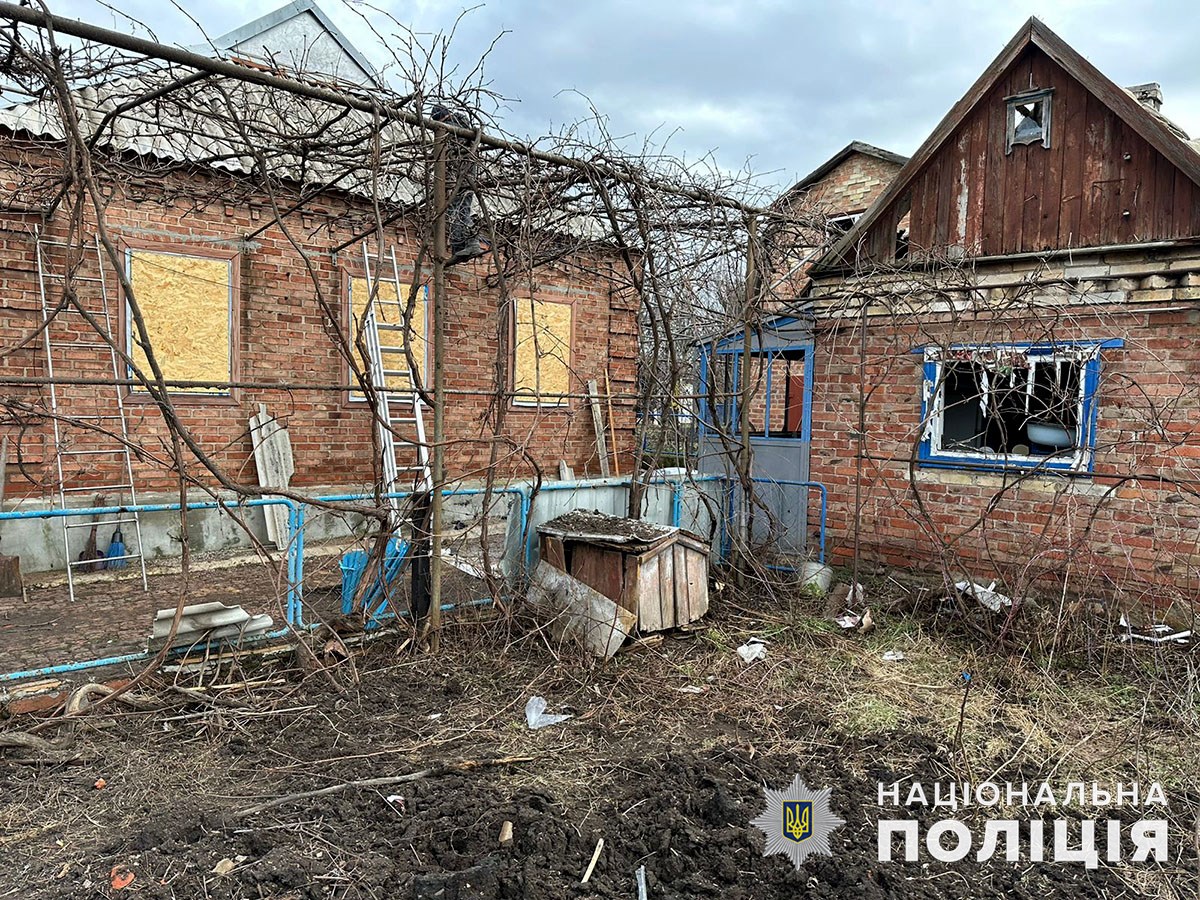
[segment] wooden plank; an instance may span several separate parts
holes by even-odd
[[[588,392],[601,475],[606,478],[610,476],[610,471],[606,435],[600,404],[597,381],[593,379],[587,382]]]
[[[664,629],[676,627],[675,590],[676,579],[679,575],[676,570],[674,553],[676,545],[673,543],[660,551],[658,556],[659,566],[658,592],[661,621]]]
[[[1150,147],[1137,136],[1128,125],[1115,119],[1114,165],[1120,177],[1121,191],[1114,213],[1115,243],[1130,243],[1148,232],[1144,229],[1139,230],[1136,225],[1141,219],[1140,210],[1145,197],[1144,192],[1153,185],[1152,164],[1148,157]],[[1151,173],[1147,180],[1146,174],[1149,169]]]
[[[1055,247],[1066,248],[1079,246],[1081,209],[1083,204],[1084,136],[1086,120],[1087,94],[1081,85],[1074,79],[1064,75],[1062,97],[1056,92],[1053,115],[1056,122],[1061,122],[1061,138],[1058,142],[1062,152],[1061,174],[1059,192],[1061,207],[1059,214]]]
[[[966,209],[966,220],[963,225],[962,244],[967,254],[979,254],[982,240],[982,229],[984,202],[985,178],[988,156],[988,118],[981,109],[973,118],[971,125],[970,157],[963,189],[967,192]]]
[[[709,604],[708,589],[708,568],[709,548],[707,544],[690,540],[682,536],[676,544],[684,549],[686,556],[686,579],[689,602],[689,615],[686,621],[679,619],[678,624],[683,625],[699,619],[707,613]]]
[[[642,560],[636,581],[638,597],[637,614],[637,628],[642,632],[663,630],[664,627],[659,590],[660,568],[658,555],[654,554]]]
[[[623,554],[617,551],[603,549],[592,545],[572,542],[569,547],[570,561],[570,575],[607,597],[623,605],[624,583]],[[636,606],[626,606],[632,611],[636,612]]]
[[[547,618],[552,633],[559,638],[575,640],[594,655],[603,658],[612,658],[634,628],[636,617],[630,612],[581,582],[550,566],[544,560],[539,562],[532,576],[528,596],[531,606]]]
[[[998,255],[1002,244],[1003,220],[1003,173],[1008,163],[1004,150],[1006,122],[1001,93],[998,89],[990,95],[982,111],[986,118],[987,135],[986,142],[987,157],[983,177],[983,206],[980,251],[983,255]]]
[[[1083,168],[1079,232],[1076,246],[1096,246],[1099,239],[1099,224],[1102,213],[1102,204],[1097,185],[1103,178],[1101,155],[1104,151],[1103,105],[1089,93],[1086,102],[1083,142]]]
[[[541,535],[540,557],[550,565],[562,571],[569,571],[566,562],[564,545],[562,540],[555,536]]]
[[[688,552],[685,545],[677,541],[672,547],[673,567],[673,595],[674,617],[677,626],[688,623],[692,621],[690,602],[690,596],[687,564]]]
[[[1160,154],[1155,153],[1155,201],[1151,234],[1161,240],[1180,236],[1174,227],[1173,215],[1175,192],[1176,169],[1167,159]]]
[[[641,556],[634,554],[626,555],[622,563],[623,582],[624,586],[620,603],[622,607],[637,614],[640,607],[640,574],[643,560]]]
[[[1100,177],[1098,183],[1099,229],[1096,241],[1100,244],[1116,243],[1122,191],[1121,173],[1119,167],[1117,140],[1117,123],[1114,115],[1105,107],[1101,119],[1103,127],[1100,157]]]

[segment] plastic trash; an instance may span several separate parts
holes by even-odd
[[[966,581],[956,583],[955,588],[961,593],[972,596],[983,606],[993,612],[999,612],[1003,606],[1011,607],[1013,603],[1012,599],[994,590],[996,582],[994,581],[986,588],[978,584]]]
[[[540,696],[532,696],[527,703],[525,709],[526,720],[529,728],[534,730],[553,725],[559,724],[573,717],[573,714],[546,714],[547,702],[545,698]]]
[[[852,613],[847,613],[837,617],[833,620],[842,628],[848,630],[857,627],[860,623],[863,617]]]
[[[736,652],[743,661],[747,664],[766,658],[767,654],[767,648],[764,642],[760,639],[752,638],[738,648]]]
[[[890,650],[883,653],[882,658],[884,661],[891,662],[897,662],[905,660],[905,655],[900,651]]]

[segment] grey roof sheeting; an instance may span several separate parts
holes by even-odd
[[[165,94],[152,102],[110,116],[132,98],[162,90],[192,72],[172,66],[159,66],[142,74],[78,88],[71,93],[83,137],[110,151],[134,154],[176,164],[196,163],[246,177],[255,171],[257,154],[265,155],[272,176],[306,186],[324,185],[340,176],[339,190],[395,202],[411,202],[424,193],[420,179],[403,170],[412,166],[412,145],[424,138],[415,127],[392,120],[380,128],[381,165],[378,175],[365,164],[375,125],[370,115],[234,79],[210,78]],[[45,98],[0,110],[0,129],[40,139],[63,140],[66,132],[55,101]],[[320,132],[324,146],[339,145],[338,151],[320,155],[304,149],[306,136]]]

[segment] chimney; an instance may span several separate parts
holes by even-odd
[[[1132,86],[1126,88],[1140,103],[1157,113],[1161,112],[1163,101],[1163,94],[1160,84],[1154,82]]]

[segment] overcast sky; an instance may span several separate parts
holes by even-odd
[[[587,114],[585,95],[608,118],[611,133],[641,137],[653,133],[676,154],[693,159],[711,152],[722,167],[736,170],[748,162],[764,184],[787,185],[854,139],[909,155],[1030,15],[1036,15],[1122,86],[1156,80],[1164,86],[1164,112],[1193,135],[1200,133],[1200,69],[1194,63],[1200,20],[1194,0],[1044,0],[1026,5],[988,0],[586,0],[491,0],[467,12],[458,25],[452,51],[462,62],[474,61],[504,31],[486,66],[492,88],[513,101],[503,113],[508,132],[540,135]],[[185,14],[165,0],[111,0],[165,42],[191,46],[202,36]],[[282,0],[183,0],[182,4],[213,37],[282,5]],[[469,4],[452,0],[376,0],[377,4],[421,34],[448,30]],[[368,28],[341,0],[317,0],[369,59],[381,66],[388,60]],[[95,0],[49,0],[52,11],[129,31],[131,26]]]

